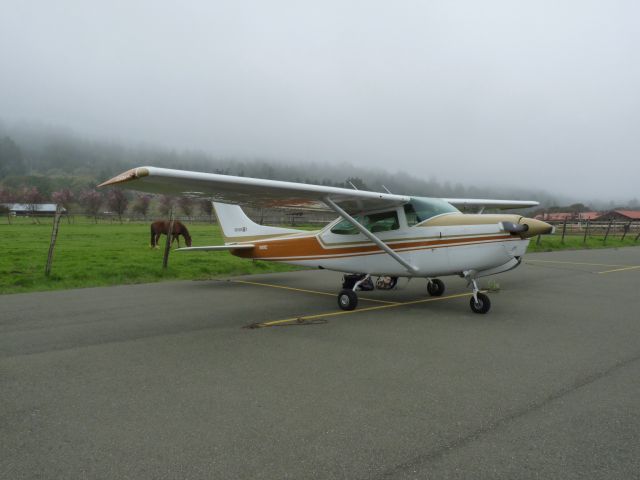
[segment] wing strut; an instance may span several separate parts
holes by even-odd
[[[407,262],[402,258],[392,249],[347,213],[328,197],[324,197],[323,201],[334,211],[348,221],[364,235],[399,263],[405,267],[410,273],[417,273],[419,269]]]

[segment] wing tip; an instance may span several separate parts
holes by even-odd
[[[149,175],[149,170],[145,167],[139,167],[132,169],[128,170],[98,185],[98,188],[115,185],[135,180]]]

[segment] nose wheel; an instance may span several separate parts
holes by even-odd
[[[488,296],[482,293],[477,293],[476,298],[472,297],[470,300],[470,305],[471,309],[474,313],[481,314],[485,314],[490,310],[491,304],[490,300]]]
[[[473,286],[473,295],[470,300],[470,307],[473,312],[479,314],[485,314],[489,311],[491,307],[491,303],[489,297],[485,294],[480,292],[477,282],[476,278],[471,278],[470,281]]]

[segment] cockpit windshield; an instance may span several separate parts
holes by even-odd
[[[408,226],[413,226],[435,216],[447,213],[460,213],[460,211],[444,200],[434,198],[416,197],[412,197],[410,203],[404,205],[404,209]]]

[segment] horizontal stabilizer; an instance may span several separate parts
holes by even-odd
[[[189,247],[184,247],[175,250],[177,251],[217,251],[240,250],[247,250],[252,249],[256,246],[253,244],[228,244],[224,245],[209,246]]]

